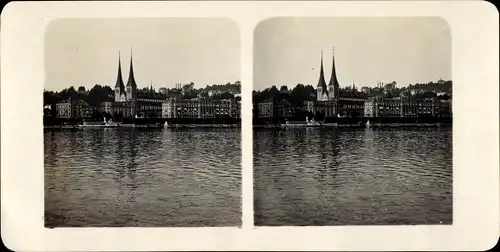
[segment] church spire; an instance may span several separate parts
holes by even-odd
[[[136,88],[137,85],[136,84],[134,74],[133,68],[133,64],[132,49],[131,50],[130,67],[129,74],[128,83],[127,81],[127,86],[131,86]]]
[[[335,48],[333,48],[332,61],[332,68],[331,77],[328,85],[331,86],[333,86],[334,90],[334,97],[338,97],[339,86],[339,82],[338,82],[336,74],[335,59],[334,54]]]
[[[332,86],[338,87],[339,85],[336,74],[335,59],[334,54],[335,48],[333,48],[332,61],[332,69],[331,76],[330,80],[329,85],[334,85]]]
[[[323,50],[321,50],[321,57],[320,74],[319,80],[317,86],[317,87],[321,87],[323,90],[324,93],[326,90],[326,84],[324,76],[323,61]]]
[[[118,70],[117,80],[116,83],[115,88],[120,88],[120,92],[123,92],[124,88],[124,85],[122,75],[121,66],[121,62],[120,51],[119,53]]]

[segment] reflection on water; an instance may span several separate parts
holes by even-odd
[[[241,226],[241,133],[239,129],[181,130],[161,129],[157,130],[145,129],[87,129],[83,130],[44,130],[45,174],[45,223],[47,227],[86,226]]]
[[[452,130],[448,128],[395,129],[338,129],[300,128],[281,130],[262,130],[254,129],[254,215],[255,225],[273,226],[282,225],[342,225],[425,224],[452,224]]]

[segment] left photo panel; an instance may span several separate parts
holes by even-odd
[[[229,19],[215,18],[142,18],[138,19],[58,19],[49,24],[45,33],[44,65],[45,79],[43,94],[44,152],[44,222],[46,228],[73,227],[221,227],[242,226],[241,193],[242,168],[241,161],[241,128],[240,33],[238,24]]]

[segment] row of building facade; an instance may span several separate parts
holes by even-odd
[[[330,101],[305,101],[302,107],[296,108],[286,100],[261,102],[256,104],[255,115],[260,118],[290,118],[295,116],[297,112],[309,112],[315,114],[319,113],[326,117],[362,116],[371,118],[376,117],[423,117],[427,116],[448,118],[452,117],[452,100],[426,99],[413,100],[410,98],[398,97],[396,98],[373,98],[354,100],[347,104]],[[135,104],[119,104],[112,102],[103,102],[100,107],[94,107],[82,100],[69,99],[56,105],[57,117],[69,119],[76,118],[92,118],[103,113],[115,115],[133,110],[142,111],[142,117],[158,118],[203,119],[224,117],[241,118],[241,102],[233,99],[215,100],[197,98],[176,100],[172,98],[152,102],[144,102],[138,103],[139,107],[134,108],[126,107]]]
[[[384,117],[396,118],[435,117],[448,118],[452,117],[452,100],[441,100],[434,98],[413,100],[410,98],[401,97],[391,98],[373,98],[351,100],[351,103],[347,103],[330,101],[305,101],[302,107],[297,108],[292,106],[287,100],[269,101],[259,103],[254,106],[254,116],[260,118],[290,118],[295,117],[298,112],[309,112],[315,115],[320,114],[325,118],[340,117],[365,117],[369,118]]]
[[[392,98],[370,97],[364,92],[358,92],[353,83],[352,88],[341,90],[336,74],[335,63],[335,59],[333,55],[332,69],[329,84],[326,84],[323,67],[323,53],[321,53],[320,73],[319,79],[316,89],[316,100],[307,101],[299,108],[295,108],[287,100],[271,100],[262,102],[254,105],[254,117],[263,118],[287,118],[294,117],[297,112],[310,112],[314,114],[321,114],[324,118],[341,117],[401,117],[405,118],[429,116],[436,117],[452,117],[452,104],[451,99],[447,100],[441,100],[436,98],[422,99],[414,99],[411,97],[398,97]]]
[[[214,100],[210,99],[193,98],[188,100],[181,100],[169,99],[162,104],[162,117],[165,118],[196,119],[205,119],[226,117],[237,118],[241,118],[241,102],[233,99]]]
[[[98,106],[93,106],[82,99],[70,98],[55,105],[56,113],[56,118],[72,119],[79,118],[83,119],[96,117],[96,115],[108,114],[120,118],[141,118],[145,117],[152,118],[208,118],[227,117],[240,118],[240,102],[234,99],[215,100],[210,98],[203,98],[183,99],[169,98],[165,92],[155,92],[152,88],[148,90],[138,90],[134,74],[132,55],[130,59],[130,69],[127,84],[125,85],[122,77],[121,60],[119,55],[117,79],[114,90],[114,101],[109,101],[103,102]]]
[[[294,117],[297,112],[310,112],[314,114],[320,114],[325,118],[354,116],[375,117],[418,117],[423,116],[452,117],[452,107],[451,100],[425,99],[416,100],[409,97],[386,98],[368,97],[366,93],[357,91],[353,84],[352,89],[340,90],[340,86],[336,76],[335,61],[334,55],[329,85],[326,84],[323,66],[323,54],[321,54],[320,75],[316,90],[316,101],[307,101],[299,108],[293,107],[287,100],[272,100],[259,103],[254,106],[254,117],[265,118],[285,118]],[[169,118],[204,119],[222,117],[240,118],[241,110],[240,102],[234,99],[228,99],[216,100],[209,98],[177,99],[168,97],[166,92],[155,92],[152,88],[148,90],[138,90],[134,75],[133,60],[131,55],[129,73],[126,86],[123,80],[121,66],[121,60],[119,55],[117,79],[114,90],[114,101],[106,101],[97,106],[93,106],[82,100],[70,99],[56,104],[56,114],[58,118],[92,118],[100,114],[105,113],[121,118],[135,118],[139,117],[160,118]]]
[[[240,102],[233,99],[216,100],[196,98],[190,99],[181,99],[177,100],[172,98],[168,98],[160,101],[133,103],[126,103],[104,102],[98,107],[92,106],[83,100],[70,99],[56,104],[56,117],[63,119],[91,119],[96,117],[100,117],[104,114],[115,116],[120,115],[124,118],[130,118],[131,112],[135,110],[141,112],[135,117],[159,118],[200,119],[204,119],[225,117],[240,118],[241,114],[241,107]],[[131,107],[135,105],[139,107]]]

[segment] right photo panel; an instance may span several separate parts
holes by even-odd
[[[453,221],[452,106],[451,31],[445,20],[435,17],[348,17],[330,18],[279,17],[265,20],[258,24],[254,33],[253,136],[254,226],[395,225],[451,225]]]

